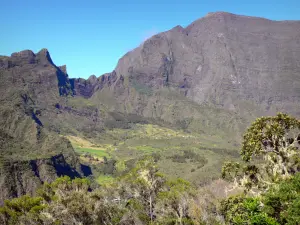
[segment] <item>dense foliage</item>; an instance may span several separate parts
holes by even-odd
[[[244,194],[230,197],[221,202],[221,211],[224,216],[226,223],[230,224],[273,225],[281,224],[296,225],[300,224],[300,153],[299,149],[300,139],[300,121],[285,114],[280,113],[274,117],[263,117],[256,120],[250,127],[245,134],[241,153],[243,163],[235,163],[229,162],[224,165],[222,172],[223,178],[232,178],[235,184],[244,189]]]
[[[72,180],[67,176],[59,178],[54,182],[50,184],[46,183],[37,193],[36,197],[23,196],[19,198],[5,201],[5,205],[0,210],[0,218],[1,224],[192,224],[194,220],[190,217],[189,210],[189,204],[192,199],[195,189],[186,181],[180,179],[174,180],[166,180],[165,176],[159,173],[152,157],[148,157],[138,162],[134,169],[112,182],[106,184],[99,188],[94,190],[90,190],[90,182],[86,179],[81,179],[77,178]]]
[[[299,149],[300,139],[300,121],[285,114],[280,113],[273,117],[265,117],[259,118],[249,127],[244,136],[241,153],[242,163],[231,162],[225,163],[222,172],[223,178],[233,179],[236,184],[244,187],[246,191],[258,194],[263,191],[267,191],[273,184],[283,179],[287,179],[296,173],[300,171],[300,153]]]
[[[236,224],[277,225],[281,224],[296,225],[300,224],[300,173],[275,185],[265,193],[258,197],[252,197],[244,195],[233,196],[221,202],[221,210],[228,224]]]

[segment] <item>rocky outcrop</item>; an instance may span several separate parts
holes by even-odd
[[[86,98],[90,98],[96,91],[101,90],[105,87],[109,87],[116,82],[117,78],[116,72],[114,70],[112,73],[108,73],[103,75],[98,78],[94,75],[92,75],[86,80],[81,78],[75,79],[70,79],[70,83],[72,84],[72,90],[73,88],[75,96],[80,96]]]
[[[64,154],[60,154],[47,158],[25,161],[2,160],[0,170],[0,186],[1,190],[0,197],[0,206],[5,199],[16,197],[26,194],[35,195],[37,190],[43,183],[48,182],[48,183],[54,181],[57,177],[66,175],[72,178],[80,177],[84,174],[79,170],[77,170],[79,165],[73,164],[69,164],[65,159]]]

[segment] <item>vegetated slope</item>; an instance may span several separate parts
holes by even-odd
[[[60,95],[67,94],[67,88],[66,75],[52,63],[47,50],[43,49],[36,55],[30,51],[25,51],[13,54],[11,57],[0,57],[0,154],[0,205],[5,198],[16,197],[27,193],[34,194],[36,189],[44,182],[49,182],[61,175],[68,175],[72,177],[80,177],[83,173],[74,151],[69,141],[61,137],[57,134],[48,130],[44,123],[44,118],[47,118],[48,109],[56,102]]]
[[[36,54],[28,50],[13,54],[9,57],[0,57],[1,79],[0,89],[1,99],[1,126],[4,134],[29,147],[23,152],[34,152],[37,156],[27,159],[39,158],[57,149],[62,149],[74,155],[68,142],[58,141],[58,145],[65,143],[67,147],[53,147],[58,134],[84,137],[98,145],[105,141],[119,150],[114,155],[121,158],[127,153],[135,156],[132,151],[155,149],[155,143],[177,143],[171,146],[182,151],[170,155],[166,154],[160,164],[164,170],[165,162],[180,159],[187,154],[181,150],[193,150],[203,156],[203,148],[208,149],[207,158],[220,160],[235,153],[229,153],[224,156],[220,153],[224,149],[236,149],[246,126],[256,117],[281,111],[299,115],[300,85],[300,21],[272,21],[260,18],[248,17],[219,12],[210,14],[196,21],[186,28],[178,26],[170,30],[156,35],[147,40],[137,48],[123,56],[113,72],[97,77],[93,75],[88,79],[69,79],[65,66],[59,67],[54,65],[47,50],[43,50]],[[201,139],[212,140],[210,145],[207,141],[203,146],[195,143],[188,149],[189,141],[182,138],[167,139],[163,137],[154,137],[147,141],[143,136],[126,139],[110,133],[114,131],[121,135],[131,129],[134,133],[140,129],[139,124],[153,124],[166,132],[179,129]],[[206,173],[210,173],[215,164],[211,164],[209,168],[203,167]],[[1,151],[7,157],[7,151],[13,146]],[[189,156],[183,160],[190,161]],[[189,176],[185,173],[179,176]]]

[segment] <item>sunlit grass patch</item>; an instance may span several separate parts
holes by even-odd
[[[158,151],[159,149],[151,147],[153,146],[144,145],[140,145],[142,146],[129,147],[129,148],[134,150],[147,152],[151,153],[152,152]]]
[[[100,157],[104,157],[104,156],[108,157],[109,155],[106,151],[102,150],[96,149],[87,148],[75,147],[75,151],[76,151],[80,153],[91,153],[89,154],[94,155]]]
[[[96,180],[98,184],[103,185],[108,184],[113,182],[115,178],[111,176],[107,175],[100,175]]]

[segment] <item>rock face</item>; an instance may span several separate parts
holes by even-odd
[[[35,195],[37,189],[45,182],[51,182],[55,180],[59,176],[67,175],[73,178],[77,177],[81,177],[81,174],[76,171],[76,165],[71,165],[67,163],[63,155],[59,154],[50,158],[33,160],[25,161],[26,160],[14,161],[6,161],[2,162],[0,176],[0,186],[1,190],[0,197],[0,205],[2,205],[4,200],[10,198],[17,197],[26,194]]]
[[[111,86],[117,79],[117,76],[114,70],[112,73],[103,74],[102,76],[98,78],[94,75],[92,75],[86,80],[81,78],[75,79],[70,79],[70,83],[72,84],[72,90],[73,88],[75,96],[80,96],[85,98],[89,98],[98,90],[102,90],[102,88]]]
[[[84,173],[71,145],[69,141],[63,139],[52,133],[48,133],[42,128],[38,131],[34,129],[30,131],[30,127],[24,127],[23,131],[25,135],[18,138],[9,135],[1,130],[0,137],[1,141],[0,146],[0,186],[1,190],[0,197],[0,206],[3,202],[3,200],[14,197],[26,194],[34,194],[38,187],[45,182],[50,182],[60,176],[65,175],[72,177],[80,177],[84,175],[90,175]],[[26,139],[29,135],[33,140]],[[28,121],[24,118],[27,123],[31,123]],[[20,126],[17,130],[22,128]]]
[[[147,40],[143,44],[120,59],[116,69],[117,76],[132,76],[138,82],[157,88],[167,85],[184,89],[187,97],[198,104],[208,104],[232,110],[239,106],[239,101],[247,101],[262,106],[266,111],[288,110],[299,115],[299,107],[295,107],[300,101],[299,87],[300,83],[300,21],[273,21],[261,18],[242,16],[221,12],[209,14],[205,17],[194,22],[186,28],[178,26],[169,31],[158,34]]]

